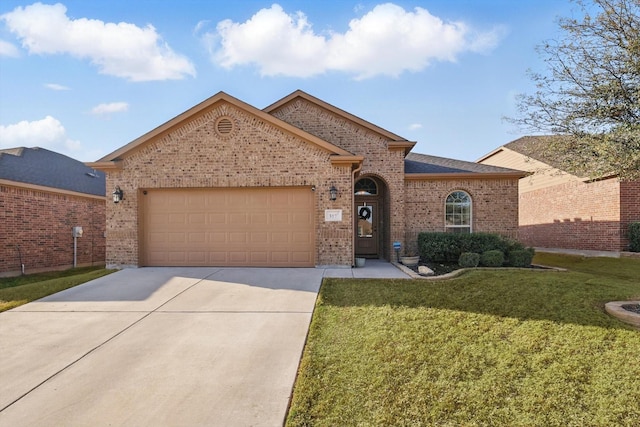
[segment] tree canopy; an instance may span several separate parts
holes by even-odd
[[[547,40],[536,48],[547,66],[546,73],[530,72],[530,77],[536,85],[536,93],[520,95],[518,99],[518,116],[508,120],[535,133],[565,136],[561,138],[550,137],[547,149],[573,170],[584,170],[587,176],[598,177],[617,174],[623,180],[640,178],[640,0],[573,0],[580,12],[580,18],[562,17],[557,20],[562,36],[556,40]]]

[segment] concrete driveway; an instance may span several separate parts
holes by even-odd
[[[348,270],[335,269],[142,268],[127,269],[0,314],[0,426],[282,426],[322,276],[344,276]],[[375,277],[406,277],[390,264],[372,264],[369,275]]]

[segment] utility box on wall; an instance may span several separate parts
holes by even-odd
[[[80,226],[76,226],[72,228],[72,234],[74,238],[82,237],[83,235],[83,228]]]

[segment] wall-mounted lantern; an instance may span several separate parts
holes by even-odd
[[[336,187],[333,185],[329,188],[330,198],[331,201],[335,201],[337,198],[338,191]]]
[[[114,203],[118,203],[122,200],[124,200],[123,193],[119,186],[116,186],[112,194],[113,196],[113,201]]]

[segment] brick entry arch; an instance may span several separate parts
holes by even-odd
[[[387,238],[390,232],[389,226],[388,187],[382,179],[374,176],[361,176],[354,184],[354,219],[355,253],[356,257],[373,258],[388,258]]]

